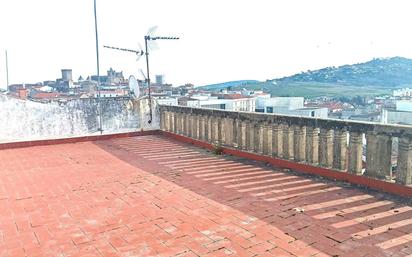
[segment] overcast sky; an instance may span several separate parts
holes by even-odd
[[[158,25],[158,35],[181,36],[179,41],[163,41],[159,43],[160,49],[150,54],[151,74],[164,74],[167,82],[177,85],[191,82],[198,85],[234,80],[247,79],[263,80],[289,75],[306,70],[366,61],[375,57],[402,56],[412,58],[412,1],[390,0],[361,0],[299,0],[269,1],[215,0],[202,1],[166,0],[97,0],[101,66],[102,74],[110,67],[128,74],[137,75],[139,69],[145,70],[144,59],[137,62],[134,55],[103,48],[103,44],[129,48],[138,48],[138,42],[143,43],[143,37],[150,26]],[[0,87],[5,88],[6,80],[4,48],[8,50],[10,83],[35,82],[60,78],[60,68],[72,68],[74,77],[96,74],[93,0],[0,0]]]

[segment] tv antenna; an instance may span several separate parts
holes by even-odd
[[[109,46],[105,46],[103,47],[122,51],[135,53],[137,56],[137,62],[144,54],[146,58],[146,72],[145,81],[147,85],[148,91],[149,104],[150,116],[148,123],[150,124],[152,121],[152,117],[153,117],[152,113],[151,94],[150,80],[149,61],[149,49],[152,51],[158,50],[159,48],[157,43],[156,40],[177,40],[180,38],[178,37],[156,36],[154,36],[155,33],[157,29],[157,26],[153,26],[155,27],[150,28],[144,37],[145,43],[145,49],[143,50],[139,43],[139,50],[128,49]]]
[[[104,48],[114,49],[117,50],[127,52],[135,53],[137,56],[136,62],[137,60],[138,62],[143,55],[144,55],[144,50],[143,52],[142,48],[140,44],[138,44],[139,46],[139,50],[136,50],[124,48],[115,47],[111,46],[106,46],[105,44]]]
[[[146,67],[146,72],[147,78],[146,80],[148,89],[149,103],[150,115],[149,124],[151,123],[152,119],[152,114],[151,95],[150,81],[149,62],[149,49],[152,50],[157,50],[158,48],[157,42],[154,41],[159,40],[178,40],[179,38],[180,37],[160,36],[154,36],[155,33],[157,29],[157,26],[153,26],[155,27],[150,28],[146,35],[144,36],[145,44]]]
[[[9,81],[9,72],[8,57],[8,53],[6,48],[5,52],[6,66],[6,71],[7,87],[7,92],[9,89],[9,84],[10,86]]]

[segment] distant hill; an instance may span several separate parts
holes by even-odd
[[[237,81],[232,81],[220,83],[212,84],[199,87],[205,90],[216,90],[225,89],[229,87],[236,87],[236,88],[243,85],[254,84],[260,82],[256,80],[239,80]]]
[[[329,96],[355,96],[380,95],[390,93],[393,88],[412,87],[412,60],[401,57],[393,57],[391,58],[377,58],[367,62],[341,66],[337,67],[328,67],[318,70],[308,71],[282,78],[270,79],[266,81],[246,80],[228,82],[204,86],[202,89],[211,90],[218,90],[230,87],[232,89],[240,89],[244,88],[254,90],[260,89],[270,93],[274,96],[302,96],[306,97]]]
[[[271,80],[278,83],[299,82],[313,82],[339,84],[337,85],[366,86],[393,87],[400,87],[406,85],[412,85],[412,60],[401,57],[393,57],[391,58],[378,58],[367,62],[350,65],[345,65],[337,67],[329,67],[317,70],[304,72],[287,77]]]

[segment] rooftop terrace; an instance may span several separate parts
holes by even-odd
[[[317,178],[305,176],[237,157],[216,155],[201,148],[175,140],[159,133],[154,135],[107,139],[94,141],[14,148],[0,150],[0,256],[250,256],[412,256],[412,207],[403,199]]]

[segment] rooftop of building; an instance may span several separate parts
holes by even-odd
[[[120,138],[102,138],[101,140],[27,147],[0,150],[0,256],[262,256],[410,256],[412,252],[412,207],[400,199],[381,193],[375,193],[347,185],[304,176],[234,157],[217,155],[159,134]]]
[[[239,94],[218,94],[218,97],[222,99],[244,99],[253,98],[253,97],[245,95]]]

